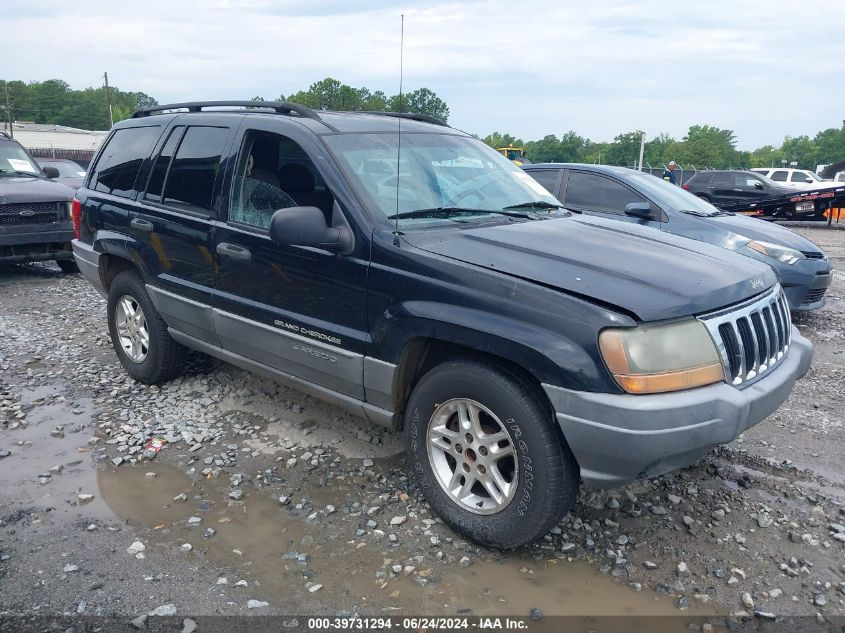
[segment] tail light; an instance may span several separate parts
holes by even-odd
[[[687,184],[685,184],[681,187],[685,190],[689,190],[689,185]]]
[[[81,239],[81,226],[82,214],[81,203],[78,199],[74,198],[71,204],[71,218],[75,239]]]

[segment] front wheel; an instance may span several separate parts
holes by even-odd
[[[79,269],[75,261],[73,260],[56,260],[56,263],[62,272],[62,273],[67,274],[78,273]]]
[[[405,423],[406,451],[411,468],[427,500],[437,514],[456,531],[482,545],[510,549],[535,541],[549,532],[573,506],[579,486],[579,471],[574,457],[556,429],[553,415],[538,388],[497,364],[459,359],[439,365],[427,373],[416,386],[409,400]]]

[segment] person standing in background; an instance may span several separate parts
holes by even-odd
[[[676,177],[674,172],[677,167],[676,161],[669,161],[667,168],[663,173],[663,177],[664,180],[676,185],[677,184]]]

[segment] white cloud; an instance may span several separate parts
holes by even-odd
[[[104,69],[119,88],[144,91],[163,101],[287,95],[327,76],[391,93],[398,88],[399,14],[405,12],[405,87],[432,87],[451,107],[453,125],[481,135],[497,129],[530,138],[572,129],[599,141],[621,132],[639,128],[653,135],[664,130],[680,138],[691,123],[707,123],[736,130],[742,148],[780,142],[784,135],[810,134],[842,123],[842,94],[835,55],[845,4],[820,0],[755,2],[748,0],[678,3],[655,0],[605,0],[549,3],[537,1],[454,2],[436,0],[399,4],[388,0],[320,1],[217,0],[213,3],[151,0],[126,10],[103,0],[78,3],[47,1],[35,5],[11,0],[0,14],[0,29],[4,33],[3,74],[9,79],[63,78],[76,88],[97,84]]]

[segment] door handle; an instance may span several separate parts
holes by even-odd
[[[218,255],[237,261],[248,262],[251,260],[251,252],[245,248],[237,245],[223,242],[217,244],[216,251]]]
[[[147,232],[152,232],[155,226],[150,222],[146,220],[138,218],[135,218],[130,221],[130,226],[140,231]]]

